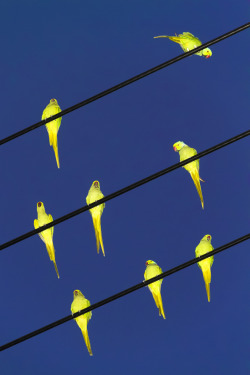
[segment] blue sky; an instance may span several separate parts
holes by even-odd
[[[211,47],[214,56],[207,60],[197,56],[192,56],[83,108],[63,117],[58,139],[61,169],[57,169],[54,155],[44,126],[1,147],[1,243],[33,229],[37,202],[41,200],[54,219],[85,205],[85,199],[93,179],[99,180],[102,192],[106,195],[177,162],[179,158],[172,148],[173,143],[180,140],[201,151],[248,129],[248,112],[247,65],[249,34],[247,30]],[[97,254],[91,215],[86,212],[55,227],[54,242],[57,263],[61,278],[58,280],[43,243],[37,235],[1,252],[0,270],[2,307],[0,311],[1,345],[69,314],[74,289],[80,289],[92,304],[142,281],[147,259],[154,259],[165,271],[194,257],[195,248],[204,234],[211,234],[214,249],[249,232],[249,139],[245,138],[200,160],[200,175],[206,181],[202,185],[205,207],[203,212],[196,190],[188,173],[182,168],[107,203],[102,216],[102,229],[106,257]],[[152,39],[157,35],[171,35],[188,31],[206,42],[247,22],[247,9],[243,2],[227,1],[108,1],[1,1],[0,3],[1,58],[1,139],[38,121],[51,98],[57,99],[62,110],[118,83],[180,54],[181,47],[167,39]],[[94,311],[88,329],[94,357],[89,356],[79,329],[73,320],[1,353],[0,372],[5,375],[20,373],[27,375],[86,373],[91,374],[149,374],[160,371],[176,374],[245,374],[249,367],[249,244],[245,242],[216,256],[212,267],[211,304],[207,300],[201,270],[195,265],[165,279],[162,285],[162,297],[166,315],[165,321],[159,316],[148,287]]]

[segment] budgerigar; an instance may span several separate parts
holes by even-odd
[[[211,267],[213,263],[214,259],[214,256],[211,256],[199,262],[198,263],[199,268],[200,267],[202,271],[206,289],[207,294],[208,302],[210,302],[210,293],[211,273]],[[211,241],[212,237],[208,234],[203,237],[200,242],[198,246],[196,247],[195,252],[196,257],[199,257],[213,250],[213,246],[211,245]]]
[[[59,275],[56,263],[55,256],[55,251],[53,243],[53,237],[54,227],[51,227],[37,234],[39,235],[39,236],[45,244],[50,260],[53,261],[54,265],[58,277],[59,279]],[[38,202],[37,205],[37,213],[38,217],[34,221],[34,225],[35,229],[36,229],[52,222],[53,218],[51,214],[47,215],[45,211],[45,208],[43,202]]]
[[[81,330],[83,335],[84,340],[90,355],[91,357],[93,354],[91,348],[91,346],[88,334],[87,325],[92,316],[92,311],[90,311],[80,316],[76,318],[75,317],[76,322]],[[74,290],[73,295],[74,299],[71,305],[71,310],[72,314],[73,314],[82,310],[90,306],[90,301],[86,299],[80,290]]]
[[[159,313],[160,317],[162,315],[165,320],[165,315],[162,302],[161,291],[161,286],[163,279],[159,280],[154,282],[148,285],[148,287],[152,294],[157,307],[159,309]],[[144,279],[147,280],[159,275],[162,273],[162,269],[157,265],[157,263],[149,259],[146,263],[146,269],[144,275]]]
[[[173,36],[168,36],[164,35],[153,37],[156,38],[168,38],[173,41],[179,44],[181,44],[180,45],[184,52],[187,52],[198,47],[202,45],[202,42],[196,37],[192,34],[188,32],[183,32],[183,34],[181,34]],[[194,54],[208,58],[212,56],[212,51],[208,48],[206,48]]]
[[[50,146],[52,146],[54,150],[55,155],[58,168],[60,168],[58,152],[57,138],[57,134],[59,130],[61,123],[62,118],[60,117],[58,118],[45,124],[49,135],[49,140]],[[49,104],[46,107],[43,112],[42,116],[42,120],[44,120],[54,115],[58,114],[61,110],[56,99],[51,99]]]
[[[101,244],[101,246],[104,257],[105,255],[103,243],[101,227],[101,216],[103,212],[104,206],[105,208],[105,203],[103,203],[89,210],[92,216],[95,233],[96,239],[97,251],[99,254],[99,248]],[[94,181],[92,184],[90,189],[86,198],[86,202],[88,205],[101,199],[104,197],[100,189],[100,185],[99,181]]]
[[[199,195],[201,202],[202,207],[204,210],[204,204],[202,192],[200,184],[200,181],[204,182],[205,181],[201,179],[199,175],[199,159],[196,160],[191,162],[183,166],[190,174],[192,178]],[[180,162],[192,157],[193,156],[197,155],[197,151],[193,148],[190,147],[183,142],[179,141],[173,145],[174,151],[179,152],[180,158]]]

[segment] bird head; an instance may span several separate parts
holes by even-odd
[[[202,50],[203,57],[204,55],[207,59],[208,58],[212,56],[212,51],[208,48],[206,48]]]
[[[202,239],[203,240],[208,242],[211,243],[212,237],[210,234],[205,235]]]
[[[43,202],[39,201],[37,204],[37,211],[45,211],[45,208]]]
[[[74,298],[80,295],[82,295],[81,291],[79,290],[74,290],[73,294]]]
[[[57,104],[57,100],[54,98],[53,97],[50,101],[50,103]]]
[[[177,142],[173,145],[174,152],[175,150],[176,152],[182,149],[185,145],[185,143],[181,141],[179,141]]]
[[[92,186],[95,188],[100,188],[100,185],[99,180],[98,182],[97,180],[93,182]]]
[[[146,261],[145,265],[146,263],[146,267],[147,266],[151,264],[157,264],[153,261],[151,260],[147,260],[149,261]]]

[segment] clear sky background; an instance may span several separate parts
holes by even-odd
[[[57,168],[45,125],[1,147],[1,203],[0,230],[2,243],[33,229],[37,202],[41,200],[55,219],[84,205],[86,196],[94,179],[100,180],[102,193],[106,195],[179,161],[179,155],[173,151],[172,144],[180,140],[201,151],[249,129],[249,92],[247,88],[249,46],[249,31],[244,31],[211,47],[213,55],[210,59],[192,56],[83,108],[63,117],[58,139],[61,168]],[[0,345],[4,344],[69,314],[74,289],[80,289],[92,304],[142,281],[147,259],[153,259],[165,271],[194,257],[196,246],[205,234],[212,234],[212,245],[216,248],[249,232],[249,139],[245,138],[200,160],[200,175],[206,181],[202,184],[205,206],[204,212],[194,185],[188,173],[182,168],[107,203],[102,216],[102,228],[106,257],[97,254],[91,215],[86,212],[55,227],[54,242],[57,263],[61,278],[58,280],[43,243],[37,235],[2,251],[0,257],[1,298],[0,321]],[[0,5],[1,58],[0,65],[1,124],[0,137],[5,137],[40,120],[43,110],[53,97],[63,109],[182,53],[180,46],[167,39],[152,39],[157,35],[173,35],[187,30],[205,42],[248,22],[246,2],[226,1],[131,0],[91,1],[3,1]],[[211,304],[207,300],[201,269],[196,264],[165,279],[162,285],[162,297],[166,315],[165,321],[159,316],[150,291],[145,288],[94,311],[88,329],[94,357],[90,357],[77,324],[71,321],[1,353],[0,370],[1,375],[88,374],[150,374],[154,373],[183,374],[246,374],[249,369],[249,241],[216,255],[212,269]]]

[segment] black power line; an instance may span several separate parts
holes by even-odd
[[[83,206],[83,207],[65,215],[57,219],[52,222],[41,227],[37,229],[33,230],[0,245],[0,250],[2,250],[24,240],[49,228],[56,225],[93,208],[112,199],[128,192],[161,176],[173,171],[189,163],[190,162],[200,158],[228,145],[250,135],[250,129],[244,132],[229,139],[210,148],[203,151],[192,157],[181,162],[175,164],[156,173],[134,183],[111,194],[89,205]]]
[[[62,324],[79,316],[83,314],[98,308],[113,301],[133,292],[146,286],[156,281],[169,276],[202,260],[214,255],[238,244],[242,242],[250,239],[250,233],[226,244],[198,258],[195,258],[178,266],[166,271],[159,275],[146,281],[142,282],[120,292],[111,296],[92,305],[72,315],[69,315],[52,323],[32,332],[12,341],[0,346],[0,351],[3,351],[9,348],[40,334]]]
[[[26,128],[7,137],[0,140],[0,146],[33,130],[43,125],[48,122],[52,121],[69,113],[103,97],[126,86],[143,78],[164,68],[177,62],[200,51],[205,48],[210,46],[236,34],[250,27],[250,22],[249,22],[214,39],[192,50],[178,56],[161,64],[150,69],[127,80],[95,95],[83,101],[68,108],[53,116],[52,116],[45,120],[40,121]]]

